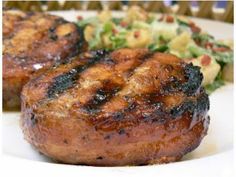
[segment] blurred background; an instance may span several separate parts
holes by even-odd
[[[233,23],[234,19],[233,14],[233,1],[173,1],[169,0],[157,1],[100,1],[71,1],[60,0],[56,1],[3,1],[3,9],[19,9],[25,11],[47,11],[70,10],[100,10],[104,9],[119,10],[126,10],[129,6],[136,5],[140,6],[149,11],[155,12],[168,13],[175,13],[177,14],[191,16],[216,20],[231,23]]]

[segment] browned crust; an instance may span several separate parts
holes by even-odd
[[[18,11],[4,11],[3,14],[3,101],[5,109],[19,108],[20,104],[20,94],[22,87],[35,73],[37,71],[43,72],[57,62],[61,62],[67,58],[76,55],[78,52],[86,49],[86,44],[83,39],[83,32],[75,24],[67,22],[63,18],[47,14],[39,13],[25,13]]]
[[[110,166],[151,164],[156,163],[166,163],[178,160],[184,155],[197,147],[207,132],[209,121],[207,114],[209,103],[208,97],[201,87],[202,75],[198,68],[184,62],[172,55],[157,53],[151,53],[144,49],[121,49],[111,53],[100,51],[84,53],[74,58],[70,63],[56,67],[28,83],[24,88],[22,94],[22,110],[21,125],[26,139],[44,154],[54,159],[65,163]]]

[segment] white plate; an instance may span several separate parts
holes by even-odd
[[[111,176],[127,176],[125,175],[139,176],[159,174],[158,176],[174,174],[175,177],[178,176],[184,177],[185,176],[208,176],[221,177],[232,176],[233,148],[233,84],[227,84],[227,85],[219,89],[210,96],[210,110],[209,114],[211,118],[208,134],[203,140],[200,146],[195,150],[184,157],[181,162],[171,163],[171,164],[136,167],[98,167],[100,168],[93,167],[77,166],[77,169],[95,177],[102,174],[107,174]],[[18,123],[20,113],[16,113],[4,112],[2,121],[3,125],[2,128],[3,138],[2,136],[3,151],[5,154],[26,159],[44,162],[52,162],[50,159],[40,154],[27,143],[24,139]],[[218,39],[233,39],[233,25],[201,19],[192,19],[200,26]],[[94,14],[94,12],[82,12],[72,11],[70,12],[56,12],[56,14],[64,17],[68,20],[75,20],[77,15],[89,16]],[[62,165],[59,167],[68,168],[68,165]]]

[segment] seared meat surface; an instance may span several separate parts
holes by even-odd
[[[209,98],[201,86],[202,76],[198,67],[185,63],[173,55],[160,53],[151,53],[145,49],[120,49],[111,53],[103,50],[87,52],[74,57],[67,63],[53,68],[29,82],[22,90],[22,105],[21,126],[26,140],[44,154],[60,162],[66,163],[104,166],[137,165],[160,163],[165,163],[180,160],[182,156],[196,148],[207,133],[209,118],[207,114],[209,107]]]
[[[20,93],[24,84],[34,75],[36,71],[43,72],[54,64],[62,61],[69,57],[76,55],[77,53],[86,49],[86,43],[84,42],[83,33],[75,24],[65,21],[63,18],[51,15],[40,13],[24,13],[20,11],[4,11],[3,14],[3,98],[4,108],[7,109],[20,108]]]

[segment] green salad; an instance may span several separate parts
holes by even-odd
[[[91,50],[103,48],[113,50],[126,47],[131,48],[147,48],[152,51],[164,52],[173,54],[181,58],[187,62],[191,62],[195,65],[200,67],[204,77],[202,85],[203,84],[209,94],[218,88],[224,85],[225,81],[229,81],[233,82],[233,58],[232,41],[219,41],[209,34],[205,32],[193,22],[187,18],[174,15],[148,13],[142,9],[134,6],[126,11],[125,15],[122,17],[113,17],[111,11],[102,11],[96,16],[84,19],[79,18],[77,25],[84,28],[84,34]]]

